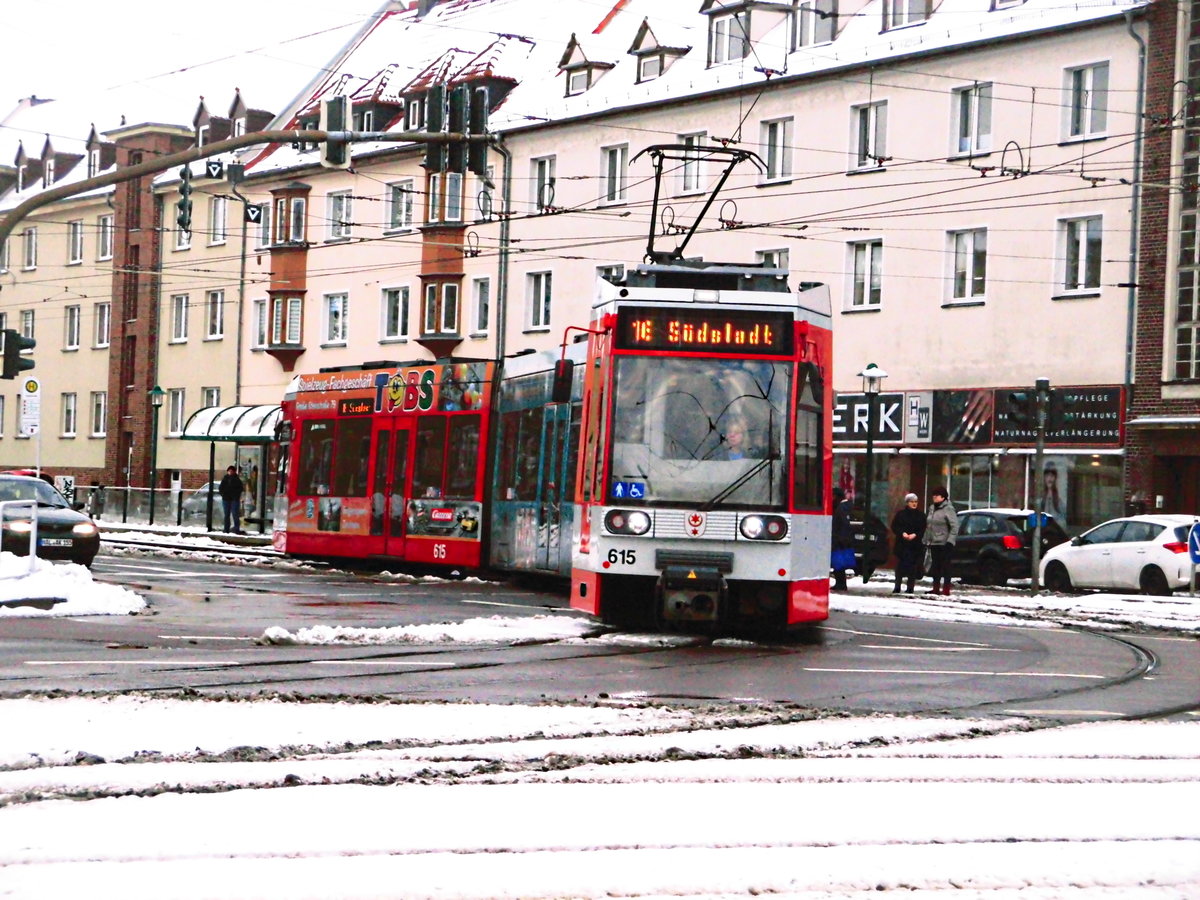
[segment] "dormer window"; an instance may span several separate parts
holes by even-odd
[[[233,136],[236,137],[244,135],[247,129],[245,117],[238,117],[233,120],[232,131]]]
[[[26,185],[27,165],[23,162],[17,164],[17,172],[16,189],[19,193],[24,190]]]
[[[44,162],[43,179],[43,187],[49,187],[53,185],[55,178],[55,160],[49,159]]]
[[[406,126],[408,130],[418,130],[424,126],[424,103],[420,100],[410,100],[407,105],[406,118]]]
[[[793,8],[790,15],[789,38],[789,51],[795,51],[802,48],[832,41],[834,37],[837,12],[837,0],[793,0]]]
[[[661,54],[654,54],[641,57],[638,62],[638,83],[653,80],[659,76],[663,70],[663,58]]]
[[[642,83],[656,79],[665,72],[673,61],[687,54],[691,48],[685,41],[678,40],[667,43],[660,40],[658,35],[653,31],[649,20],[644,20],[637,32],[628,52],[636,57],[638,67],[637,82]],[[654,26],[660,29],[664,26]]]
[[[928,19],[930,14],[930,0],[884,0],[884,31],[922,23]]]
[[[353,129],[357,131],[370,131],[374,130],[374,115],[373,110],[367,109],[358,110],[353,113]]]
[[[749,53],[750,48],[749,35],[749,16],[747,11],[743,10],[736,13],[712,16],[710,20],[709,33],[709,64],[713,65],[745,58]]]
[[[205,124],[197,127],[197,131],[196,146],[199,148],[207,145],[209,136],[209,124]]]
[[[574,71],[567,72],[567,88],[566,92],[568,96],[580,94],[584,92],[590,87],[591,73],[590,67]]]
[[[87,177],[93,177],[99,173],[100,169],[100,151],[97,147],[89,150],[87,156]]]
[[[565,95],[569,97],[584,93],[608,70],[614,67],[614,63],[591,60],[587,56],[575,35],[573,33],[559,62],[559,67],[565,72],[566,86]]]

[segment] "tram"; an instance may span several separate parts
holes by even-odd
[[[616,280],[599,278],[588,318],[567,328],[558,351],[519,354],[500,361],[379,362],[295,377],[282,403],[275,546],[289,555],[381,560],[569,578],[572,606],[608,621],[664,628],[759,628],[778,632],[828,617],[832,454],[831,395],[832,335],[829,291],[822,283],[802,283],[791,289],[787,270],[683,258],[684,243],[668,253],[654,251],[652,234],[646,260]],[[664,161],[695,150],[652,146],[658,185]],[[753,154],[712,147],[735,163]]]

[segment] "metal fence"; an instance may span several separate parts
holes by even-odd
[[[76,500],[84,503],[84,510],[101,524],[125,524],[145,526],[183,527],[222,531],[224,527],[224,516],[222,500],[218,493],[212,492],[211,517],[203,490],[150,489],[134,487],[101,487],[86,488],[76,487]],[[255,514],[258,510],[243,499],[241,514],[241,529],[248,532],[267,533],[271,523]]]

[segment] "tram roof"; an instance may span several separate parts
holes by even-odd
[[[240,405],[223,407],[206,407],[195,412],[187,421],[180,437],[186,440],[220,441],[243,443],[268,443],[274,440],[276,427],[282,418],[280,405],[258,405],[252,406]]]

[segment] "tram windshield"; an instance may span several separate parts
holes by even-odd
[[[682,358],[624,356],[616,359],[612,465],[608,493],[609,502],[675,503],[707,508],[756,506],[782,508],[786,501],[788,456],[785,446],[791,363],[692,357]]]

